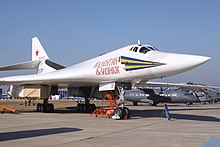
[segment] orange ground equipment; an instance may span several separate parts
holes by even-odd
[[[103,105],[103,100],[102,103],[99,109],[97,109],[90,115],[93,116],[93,115],[97,117],[99,116],[104,117],[102,116],[106,116],[110,118],[112,115],[113,117],[114,111],[114,107],[118,107],[117,98],[114,97],[114,99],[112,99],[112,95],[110,93],[106,93],[105,97],[103,97],[108,99],[109,109],[105,108],[104,110]]]
[[[0,108],[4,109],[3,110],[2,114],[3,113],[4,113],[5,110],[10,111],[12,113],[18,113],[18,111],[9,107],[5,106],[0,104]]]

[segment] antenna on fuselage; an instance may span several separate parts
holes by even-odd
[[[141,46],[140,40],[138,40],[138,46]]]

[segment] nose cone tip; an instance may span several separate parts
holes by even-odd
[[[183,54],[169,53],[160,53],[162,54],[157,54],[159,55],[154,58],[156,58],[161,62],[159,63],[164,63],[164,66],[161,66],[161,68],[155,68],[154,71],[152,67],[152,72],[159,77],[163,77],[173,75],[187,71],[199,66],[211,59],[211,57],[194,55]]]
[[[206,56],[190,55],[179,54],[175,55],[177,54],[173,54],[168,58],[173,58],[172,62],[175,67],[179,66],[178,67],[184,70],[188,70],[196,67],[199,66],[204,63],[211,59],[211,58]]]
[[[210,60],[211,58],[212,57],[203,56],[199,56],[198,59],[200,63],[201,61],[201,64],[206,62]]]
[[[210,61],[211,57],[205,57],[207,62],[209,59]]]

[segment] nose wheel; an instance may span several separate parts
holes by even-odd
[[[130,119],[131,118],[130,114],[130,110],[126,107],[122,108],[123,107],[118,107],[114,109],[114,113],[112,117],[112,119]]]
[[[129,119],[131,118],[130,114],[130,110],[126,107],[124,107],[125,101],[124,94],[125,94],[123,85],[119,86],[119,85],[117,86],[119,94],[118,107],[117,106],[114,110],[114,116],[113,114],[112,119]]]

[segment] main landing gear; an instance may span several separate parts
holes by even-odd
[[[54,110],[54,105],[52,103],[48,103],[48,99],[44,99],[43,104],[39,103],[37,104],[36,109],[37,107],[37,112],[53,112]]]
[[[84,104],[80,103],[77,104],[77,112],[84,113],[89,113],[93,112],[96,108],[96,105],[94,104],[90,104],[90,100],[89,97],[91,97],[95,89],[93,86],[93,88],[91,87],[81,87],[80,89],[84,94],[85,99],[85,103]]]
[[[78,103],[77,106],[77,112],[84,113],[88,113],[92,112],[96,109],[96,105],[94,104],[86,104]]]

